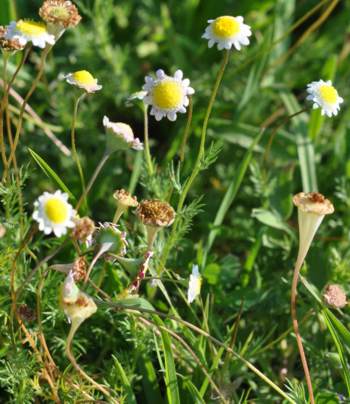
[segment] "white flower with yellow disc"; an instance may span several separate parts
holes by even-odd
[[[199,272],[199,269],[197,265],[193,265],[192,273],[190,277],[187,296],[188,302],[190,305],[200,294],[201,286],[202,282],[202,278]]]
[[[340,97],[337,91],[333,86],[331,81],[326,81],[321,80],[315,81],[307,85],[307,90],[308,94],[307,99],[313,102],[313,109],[321,108],[322,115],[327,115],[329,118],[333,115],[337,115],[340,108],[340,104],[344,101],[342,97]]]
[[[189,104],[189,96],[195,93],[194,89],[190,85],[190,79],[183,79],[183,73],[180,69],[176,71],[173,77],[166,75],[163,70],[160,69],[156,71],[156,78],[149,76],[145,76],[145,84],[142,89],[147,92],[143,99],[144,103],[151,106],[150,114],[155,116],[156,121],[160,121],[163,117],[167,117],[171,121],[175,121],[177,117],[177,113],[186,113],[186,108]]]
[[[250,26],[244,23],[244,19],[241,15],[236,17],[230,16],[221,16],[213,20],[208,20],[209,24],[201,38],[208,39],[208,44],[209,48],[213,47],[216,43],[219,50],[225,49],[230,50],[234,46],[238,50],[240,50],[242,46],[246,46],[250,44],[249,37],[252,35]]]
[[[93,93],[102,89],[102,85],[99,85],[97,79],[93,77],[91,73],[85,70],[80,70],[82,71],[77,71],[73,73],[70,73],[64,76],[64,77],[69,84],[76,86],[83,89],[87,92],[89,93]]]
[[[52,232],[58,237],[66,234],[68,228],[73,228],[75,225],[74,218],[76,213],[72,206],[68,202],[68,195],[58,190],[54,193],[45,192],[35,201],[34,206],[33,218],[39,225],[39,230],[48,235]]]
[[[45,23],[28,20],[21,20],[17,21],[12,21],[7,27],[7,31],[5,39],[12,40],[17,40],[24,47],[28,42],[32,42],[33,45],[44,49],[48,43],[50,45],[55,45],[55,37],[47,31],[47,27]]]

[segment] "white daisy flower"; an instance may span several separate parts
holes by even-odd
[[[39,225],[39,230],[48,235],[52,232],[58,237],[59,237],[67,233],[67,228],[73,228],[75,225],[74,218],[76,213],[72,206],[68,202],[68,195],[59,190],[54,193],[45,192],[35,201],[34,206],[33,218]]]
[[[112,137],[109,137],[107,141],[111,149],[116,150],[123,150],[131,148],[135,150],[143,150],[143,145],[139,138],[135,138],[132,128],[128,125],[124,123],[118,122],[111,122],[107,116],[104,116],[103,120],[103,124],[106,129],[108,134],[112,135]]]
[[[312,101],[314,109],[321,108],[322,115],[327,115],[329,118],[333,115],[337,115],[340,108],[340,104],[344,101],[342,97],[340,97],[337,91],[333,86],[330,80],[326,81],[320,80],[318,81],[314,81],[307,85],[307,89],[308,95],[306,99]]]
[[[167,117],[171,121],[175,121],[177,117],[177,113],[186,113],[186,108],[189,104],[189,100],[188,96],[194,94],[194,89],[190,85],[190,79],[183,79],[183,73],[180,69],[175,72],[174,77],[166,75],[163,70],[160,69],[156,71],[156,77],[155,79],[150,76],[145,76],[145,84],[142,89],[147,92],[143,99],[145,103],[152,106],[150,114],[155,116],[156,121],[160,121],[163,117]]]
[[[208,39],[208,44],[209,48],[213,47],[216,43],[219,50],[227,49],[228,50],[234,46],[238,50],[240,50],[242,45],[247,46],[250,42],[248,37],[252,35],[250,26],[244,23],[244,19],[241,15],[236,17],[230,16],[222,16],[212,20],[208,20],[209,25],[202,36],[202,38]]]
[[[193,265],[192,272],[190,276],[188,291],[187,296],[189,305],[190,304],[200,295],[202,280],[201,274],[200,276],[198,265]]]
[[[25,46],[28,42],[32,42],[33,45],[44,49],[48,43],[50,45],[55,45],[55,37],[47,31],[47,27],[45,23],[28,20],[21,20],[17,21],[12,21],[7,27],[7,31],[5,39],[10,40],[16,40],[21,44],[19,45]]]
[[[99,85],[97,79],[93,77],[91,73],[85,70],[80,70],[82,71],[77,71],[73,73],[70,73],[64,76],[64,77],[69,84],[76,86],[83,89],[87,92],[89,93],[93,93],[102,89],[102,85]]]

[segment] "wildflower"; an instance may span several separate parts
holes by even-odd
[[[91,297],[85,293],[80,290],[75,283],[73,274],[71,271],[67,276],[61,290],[60,301],[61,305],[69,321],[74,327],[78,327],[81,323],[92,315],[97,311],[97,307],[95,303]]]
[[[88,217],[85,217],[81,218],[77,218],[74,220],[75,224],[75,227],[72,233],[72,237],[77,240],[84,242],[87,240],[91,237],[95,230],[95,224],[93,220],[92,220]]]
[[[165,227],[168,227],[174,222],[176,214],[174,210],[167,202],[163,202],[159,200],[143,200],[139,205],[136,211],[138,216],[142,223],[146,226],[147,234],[148,249],[150,249],[152,246],[158,231]]]
[[[201,286],[202,282],[202,278],[199,272],[199,269],[197,265],[193,265],[192,272],[190,276],[188,291],[187,296],[189,305],[190,304],[200,295]]]
[[[99,85],[97,79],[93,77],[91,73],[85,70],[80,70],[82,71],[77,71],[73,73],[70,73],[64,76],[64,77],[69,84],[76,86],[84,90],[88,93],[93,93],[102,89],[102,85]]]
[[[337,91],[333,86],[331,81],[327,81],[319,80],[320,81],[315,81],[307,85],[307,89],[308,95],[306,99],[312,101],[314,109],[321,108],[322,115],[326,115],[330,117],[333,115],[337,115],[340,108],[340,104],[344,101],[342,97],[340,97]]]
[[[75,226],[74,219],[76,212],[68,202],[68,195],[58,190],[54,193],[45,192],[35,201],[34,206],[33,219],[39,223],[39,229],[48,235],[52,232],[58,237],[59,237],[67,233],[67,228],[72,228]]]
[[[32,322],[36,320],[36,312],[26,304],[22,304],[18,306],[18,313],[22,320],[29,321],[27,322]]]
[[[323,298],[326,304],[333,308],[342,308],[346,306],[347,302],[347,298],[345,293],[343,289],[340,285],[334,284],[329,284],[331,285],[327,285],[323,293]]]
[[[297,194],[293,198],[293,203],[298,209],[299,235],[299,249],[297,263],[301,266],[306,256],[312,241],[325,215],[333,213],[334,209],[332,203],[321,194],[316,192],[306,193],[302,192]]]
[[[135,138],[132,128],[128,125],[124,123],[118,122],[111,122],[107,116],[104,116],[103,120],[103,124],[106,129],[108,137],[107,138],[107,149],[111,152],[119,150],[126,150],[132,148],[135,150],[143,150],[143,145],[139,138]]]
[[[81,257],[76,258],[74,262],[66,264],[59,264],[51,265],[49,269],[53,270],[67,274],[72,273],[73,276],[75,281],[80,281],[85,278],[87,270],[87,262],[85,257],[83,256],[79,256]]]
[[[113,196],[117,203],[117,208],[116,212],[114,216],[113,223],[117,223],[122,214],[127,211],[129,207],[137,207],[138,203],[137,198],[132,196],[129,192],[123,189],[119,189],[121,190],[116,190],[113,195]]]
[[[201,38],[208,39],[208,43],[209,49],[216,44],[219,51],[225,49],[230,50],[234,46],[239,51],[242,45],[246,46],[250,44],[249,38],[251,35],[251,30],[250,26],[244,23],[244,18],[240,16],[235,17],[231,16],[221,16],[213,20],[208,20],[209,24]]]
[[[65,28],[74,27],[78,25],[82,18],[79,14],[77,7],[70,1],[62,0],[45,0],[39,10],[39,14],[42,19],[49,24],[51,24]]]
[[[28,42],[32,42],[33,45],[44,49],[48,43],[50,45],[55,45],[55,37],[48,32],[46,24],[41,22],[37,22],[30,20],[20,20],[16,22],[12,21],[7,28],[7,31],[5,35],[5,39],[13,41],[18,41],[19,44],[24,47]]]
[[[20,41],[17,39],[8,39],[6,38],[7,32],[7,28],[2,26],[0,26],[0,48],[8,52],[13,52],[21,50],[24,48],[24,45],[21,45]]]
[[[163,70],[160,69],[156,71],[156,77],[155,79],[150,76],[146,76],[143,88],[147,93],[143,99],[145,104],[152,106],[150,114],[155,116],[156,121],[160,121],[163,117],[167,117],[171,121],[175,121],[177,118],[177,113],[186,113],[186,108],[189,104],[189,96],[195,93],[194,89],[190,85],[189,79],[183,79],[183,73],[180,69],[175,72],[174,77],[166,75]]]

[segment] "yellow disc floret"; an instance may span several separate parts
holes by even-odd
[[[322,85],[319,90],[320,91],[320,95],[323,101],[329,104],[333,104],[337,102],[338,96],[337,90],[332,86],[328,85]]]
[[[153,91],[153,100],[156,107],[163,109],[170,109],[177,108],[182,103],[183,97],[183,91],[182,86],[177,82],[172,80],[169,80],[158,83],[154,88]]]
[[[74,73],[72,75],[75,81],[83,85],[92,85],[96,84],[96,80],[89,72],[85,70],[81,70]]]
[[[215,35],[220,38],[225,39],[230,38],[239,33],[240,31],[240,25],[236,18],[229,16],[221,16],[223,17],[218,17],[212,24],[212,30]]]
[[[32,21],[19,20],[16,24],[16,29],[22,33],[22,34],[35,37],[36,36],[40,36],[46,33],[47,31],[46,26],[44,23]]]
[[[58,224],[62,223],[66,221],[68,216],[68,207],[66,203],[62,199],[58,198],[49,198],[45,204],[44,210],[47,217],[50,221],[56,224]]]

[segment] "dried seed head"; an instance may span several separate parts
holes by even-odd
[[[34,310],[30,308],[27,304],[20,304],[18,308],[18,312],[21,319],[25,321],[32,322],[36,320],[36,314]]]
[[[1,48],[5,51],[9,52],[13,52],[21,50],[25,47],[24,46],[20,44],[19,40],[15,39],[6,39],[7,29],[6,27],[2,26],[0,26],[0,48]]]
[[[346,306],[347,302],[347,298],[345,293],[343,289],[340,285],[335,284],[331,284],[326,286],[323,293],[323,298],[326,304],[331,307],[334,308],[342,308]]]
[[[90,236],[94,233],[95,229],[95,225],[93,221],[88,217],[85,217],[81,218],[75,219],[75,227],[72,233],[73,238],[82,242],[85,242],[88,238]]]
[[[85,258],[86,257],[80,256],[82,257],[78,257],[74,262],[72,268],[74,279],[76,281],[80,281],[84,279],[85,279],[86,274],[88,266],[87,262]]]
[[[174,222],[176,214],[174,210],[167,202],[163,202],[159,200],[143,200],[139,205],[137,209],[137,214],[140,219],[144,225],[161,228],[162,227],[168,227]]]
[[[334,212],[334,207],[332,203],[321,194],[316,192],[306,193],[302,192],[297,194],[293,198],[293,202],[296,207],[306,213],[312,213],[318,215],[325,215],[330,214]]]
[[[77,26],[81,20],[82,17],[80,16],[77,8],[71,1],[63,0],[45,0],[43,4],[39,10],[39,14],[42,19],[46,22],[52,24],[61,26],[65,28]]]
[[[119,189],[121,190],[116,190],[113,195],[114,199],[117,201],[117,205],[126,210],[127,208],[132,207],[137,207],[138,203],[137,198],[132,196],[129,192],[123,189]]]

